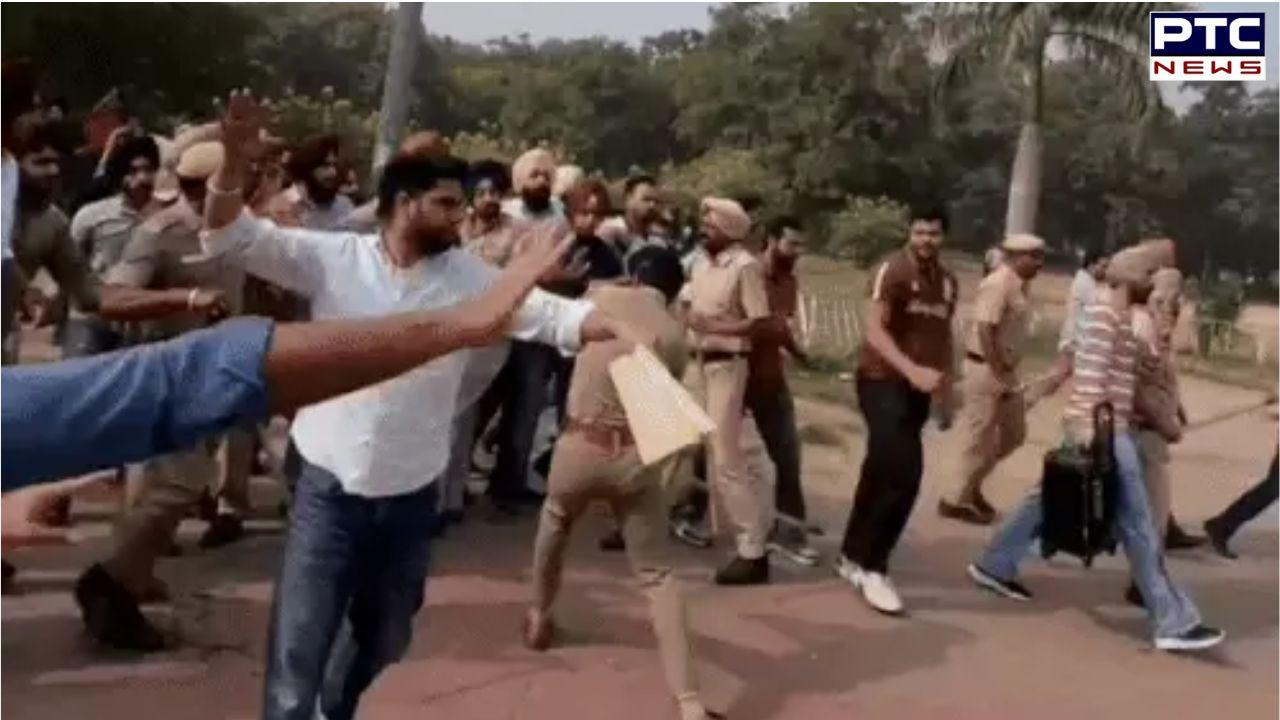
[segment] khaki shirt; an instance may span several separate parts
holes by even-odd
[[[690,279],[681,294],[689,304],[691,313],[724,320],[741,320],[767,317],[770,313],[762,266],[758,260],[739,243],[723,250],[713,258],[703,253],[695,260],[690,272]],[[749,338],[696,333],[690,332],[690,342],[693,347],[706,351],[745,353],[751,349]]]
[[[1008,264],[1002,264],[980,282],[971,312],[971,325],[967,334],[966,351],[980,356],[984,355],[979,336],[979,327],[985,324],[995,326],[995,339],[997,348],[1002,352],[1004,362],[1011,367],[1016,367],[1024,352],[1029,320],[1030,304],[1025,281],[1016,274]]]
[[[125,249],[121,260],[107,273],[106,282],[140,288],[155,289],[198,288],[222,290],[232,314],[240,312],[243,295],[244,272],[229,256],[208,256],[202,250],[199,235],[202,219],[186,200],[181,200],[152,217],[139,227]],[[168,338],[205,325],[205,319],[188,315],[176,316],[144,324],[144,336],[149,339]]]
[[[654,288],[599,284],[591,287],[586,296],[600,311],[629,325],[677,379],[683,375],[688,353],[683,327],[670,311],[663,295]],[[627,427],[626,415],[609,373],[609,363],[630,351],[630,344],[620,339],[587,344],[577,357],[566,403],[567,416],[580,422],[621,427]]]
[[[71,238],[87,261],[94,274],[100,277],[119,261],[136,228],[151,214],[152,207],[142,211],[135,210],[124,201],[123,195],[117,195],[83,206],[74,215],[70,230]]]
[[[57,206],[49,205],[39,211],[21,211],[14,238],[14,249],[15,258],[26,282],[33,280],[41,268],[46,270],[61,290],[69,296],[78,310],[92,312],[99,307],[101,285],[71,240],[68,219]]]

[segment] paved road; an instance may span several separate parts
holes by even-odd
[[[1027,563],[1025,579],[1038,596],[1034,603],[1013,605],[972,589],[961,572],[989,532],[938,520],[934,510],[955,438],[930,434],[926,487],[893,568],[911,612],[905,619],[874,615],[825,568],[804,571],[775,563],[775,585],[747,590],[717,590],[706,579],[724,551],[675,549],[691,595],[696,647],[708,700],[735,720],[791,718],[1036,718],[1046,720],[1164,718],[1273,718],[1277,711],[1277,534],[1273,510],[1236,541],[1243,558],[1233,564],[1202,552],[1170,559],[1172,573],[1187,584],[1209,619],[1230,632],[1229,644],[1201,658],[1174,657],[1149,650],[1142,615],[1120,601],[1127,578],[1121,558],[1109,558],[1087,571],[1067,561]],[[368,695],[361,718],[560,719],[658,720],[674,717],[654,655],[644,605],[627,578],[624,560],[594,550],[601,521],[592,518],[576,535],[559,618],[568,635],[565,646],[544,655],[530,654],[518,642],[532,520],[512,527],[467,524],[442,541],[409,658],[385,675]],[[184,557],[164,561],[160,571],[180,597],[175,607],[154,610],[157,620],[186,639],[185,649],[140,660],[93,650],[80,632],[68,589],[80,569],[107,546],[110,504],[85,502],[77,510],[84,539],[75,547],[25,550],[11,557],[21,568],[21,594],[3,599],[3,710],[7,720],[85,718],[108,720],[251,718],[257,713],[271,584],[281,545],[278,522],[260,520],[251,539],[214,553],[194,550],[199,523],[183,525]],[[1260,413],[1203,431],[1175,450],[1175,511],[1189,526],[1208,516],[1261,474],[1275,447],[1275,423]],[[830,531],[820,546],[827,558],[835,551],[863,442],[858,418],[844,407],[802,404],[808,490],[816,516]],[[1053,431],[1051,403],[1034,414],[1031,443],[1001,469],[990,490],[997,505],[1008,508],[1025,488]],[[1192,415],[1209,414],[1253,397],[1241,391],[1189,380]],[[262,482],[254,488],[265,507],[275,489]]]

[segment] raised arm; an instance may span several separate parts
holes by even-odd
[[[325,255],[340,255],[351,236],[280,227],[269,220],[252,218],[245,211],[243,190],[250,161],[261,149],[261,131],[265,115],[265,109],[247,91],[232,93],[222,124],[223,162],[209,181],[209,191],[205,206],[205,231],[202,236],[202,247],[210,255],[231,255],[243,264],[247,272],[308,297],[324,284]]]

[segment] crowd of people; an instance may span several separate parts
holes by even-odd
[[[436,132],[412,135],[379,173],[373,199],[361,201],[338,137],[277,139],[268,130],[268,110],[246,91],[231,94],[222,117],[163,138],[143,132],[110,97],[89,114],[86,149],[69,154],[47,109],[33,108],[30,88],[6,73],[4,111],[4,488],[46,482],[50,523],[64,522],[70,493],[58,480],[115,466],[125,492],[110,553],[81,574],[74,592],[88,634],[111,648],[152,652],[170,643],[140,609],[169,597],[154,568],[174,547],[175,527],[192,512],[208,521],[200,546],[215,549],[242,537],[250,475],[272,469],[288,487],[288,528],[271,611],[262,717],[276,719],[352,718],[362,694],[406,649],[422,602],[434,537],[470,516],[505,523],[537,507],[530,602],[521,637],[528,649],[545,652],[557,640],[554,613],[570,531],[593,502],[607,506],[614,531],[599,540],[603,551],[624,551],[648,598],[661,661],[681,719],[719,717],[702,702],[669,541],[711,546],[719,508],[733,537],[733,555],[713,576],[722,587],[768,583],[771,555],[808,568],[818,564],[802,486],[802,450],[785,363],[808,361],[792,330],[806,229],[796,217],[756,218],[736,198],[702,198],[695,232],[680,233],[654,176],[627,177],[618,209],[610,185],[533,147],[509,165],[497,159],[463,163]],[[1027,233],[1006,236],[977,292],[964,336],[952,337],[960,286],[939,255],[949,224],[944,206],[913,207],[904,244],[874,271],[856,374],[858,402],[867,427],[867,449],[834,571],[878,612],[900,616],[906,608],[889,576],[889,562],[916,502],[924,470],[922,431],[932,413],[949,425],[964,387],[954,431],[963,435],[952,492],[937,508],[946,519],[989,526],[1001,516],[982,494],[984,478],[1025,441],[1027,407],[1066,385],[1065,443],[1090,445],[1096,405],[1113,406],[1117,494],[1116,533],[1134,578],[1126,597],[1149,613],[1153,645],[1168,651],[1204,650],[1223,640],[1167,571],[1164,551],[1198,542],[1177,531],[1170,514],[1169,451],[1185,424],[1170,341],[1180,304],[1175,244],[1167,239],[1138,242],[1107,257],[1090,255],[1073,289],[1054,373],[1030,380],[1019,373],[1030,311],[1028,286],[1043,265],[1045,242]],[[646,466],[608,366],[639,346],[646,347],[699,398],[715,426],[706,443]],[[1013,600],[1032,599],[1017,570],[1037,538],[1044,507],[1035,492],[1010,512],[968,572],[976,585]],[[1276,498],[1275,461],[1265,481],[1204,528],[1214,548],[1228,557],[1231,534]],[[17,366],[23,322],[56,324],[63,363]],[[288,416],[292,429],[286,457],[272,463],[260,433],[272,414]],[[482,498],[471,496],[477,455],[494,455]],[[770,462],[764,472],[748,463],[743,444],[759,440]],[[540,420],[550,413],[557,433],[550,448],[538,448]],[[43,269],[57,286],[57,297],[45,297],[31,280]]]

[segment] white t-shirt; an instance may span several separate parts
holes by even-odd
[[[335,474],[347,493],[368,497],[384,497],[411,493],[433,482],[447,467],[452,426],[457,415],[477,399],[501,366],[507,348],[503,347],[456,351],[382,383],[306,407],[295,418],[291,434],[304,459]],[[392,265],[381,248],[380,236],[286,228],[245,215],[224,228],[204,234],[203,245],[209,255],[236,255],[247,272],[309,298],[314,319],[375,317],[404,312],[445,308],[482,293],[500,272],[462,249],[450,249],[405,269]],[[543,343],[574,352],[579,348],[581,324],[594,307],[588,302],[565,299],[534,289],[512,319],[509,336]]]

